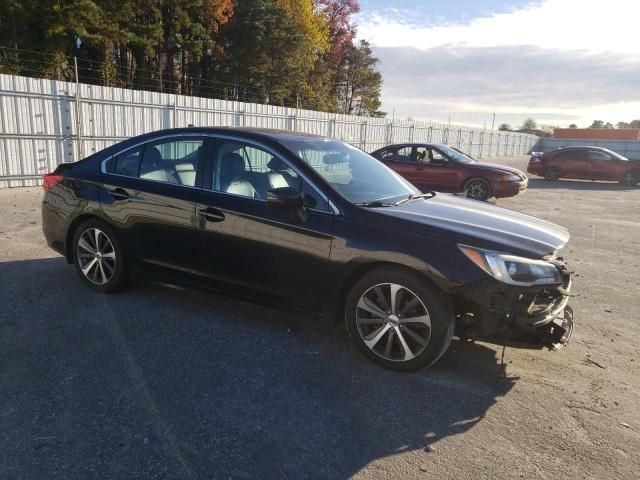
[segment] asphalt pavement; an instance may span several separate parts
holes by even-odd
[[[45,245],[40,224],[41,188],[0,189],[0,478],[13,479],[295,479],[392,478],[485,479],[540,478],[638,478],[640,442],[639,328],[640,308],[640,187],[628,189],[613,183],[532,180],[528,192],[496,203],[543,217],[568,227],[573,237],[562,253],[575,273],[573,306],[577,328],[569,346],[557,352],[506,349],[502,365],[500,347],[454,340],[447,354],[432,369],[410,374],[390,372],[371,364],[352,346],[343,327],[334,328],[313,318],[172,286],[138,282],[125,291],[111,296],[94,293],[81,282],[72,266]],[[523,168],[525,158],[497,160]]]

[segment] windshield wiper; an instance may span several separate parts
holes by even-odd
[[[355,205],[369,208],[390,207],[394,206],[397,204],[386,202],[384,202],[380,200],[375,200],[375,201],[356,203],[355,204]]]
[[[408,202],[411,201],[422,198],[430,198],[435,197],[436,193],[432,191],[429,191],[422,194],[416,195],[417,194],[412,194],[410,195],[406,198],[395,203],[395,206],[397,206]]]

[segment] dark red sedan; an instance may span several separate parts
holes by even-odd
[[[535,175],[542,176],[547,180],[554,181],[561,178],[618,181],[629,186],[635,186],[640,179],[640,160],[631,160],[610,150],[599,147],[572,147],[559,149],[542,154],[533,154],[527,168],[528,172]]]
[[[486,200],[491,197],[500,198],[514,196],[526,189],[528,184],[527,176],[520,170],[500,164],[479,162],[458,150],[442,144],[407,143],[388,146],[370,153],[375,157],[422,190],[434,190],[442,192],[458,193],[465,192],[467,197],[479,200]]]

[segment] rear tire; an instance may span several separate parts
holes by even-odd
[[[477,177],[478,178],[473,178],[467,181],[464,186],[464,190],[467,198],[484,201],[491,197],[491,188],[489,182],[483,178]]]
[[[561,177],[561,172],[559,168],[555,167],[546,167],[544,170],[544,176],[545,180],[550,181],[556,181],[560,179]]]
[[[81,224],[76,230],[74,234],[72,247],[73,261],[77,271],[84,282],[93,289],[102,293],[108,293],[121,289],[126,285],[128,278],[128,271],[121,243],[111,228],[105,223],[96,219],[91,219]]]
[[[453,335],[455,322],[449,299],[440,291],[430,285],[417,275],[403,269],[394,267],[382,267],[367,273],[354,284],[345,302],[345,320],[350,336],[364,355],[375,363],[389,369],[399,371],[414,371],[431,366],[446,352]],[[391,300],[395,298],[395,306]]]
[[[630,170],[625,173],[620,181],[621,184],[629,187],[633,187],[638,184],[640,176],[640,172]]]

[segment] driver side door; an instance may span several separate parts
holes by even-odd
[[[459,188],[458,176],[456,172],[455,165],[452,161],[438,150],[430,146],[421,146],[416,148],[415,154],[417,175],[418,178],[415,183],[421,190],[434,190],[444,192],[457,192]]]
[[[220,137],[215,139],[212,153],[207,160],[203,188],[198,197],[196,206],[197,251],[199,272],[212,287],[227,290],[246,297],[253,297],[271,303],[282,304],[313,311],[320,311],[328,273],[334,218],[334,213],[326,197],[296,170],[289,161],[264,145],[239,138]],[[302,193],[308,218],[304,220],[293,218],[290,211],[268,205],[266,199],[267,191],[285,186],[297,188]]]

